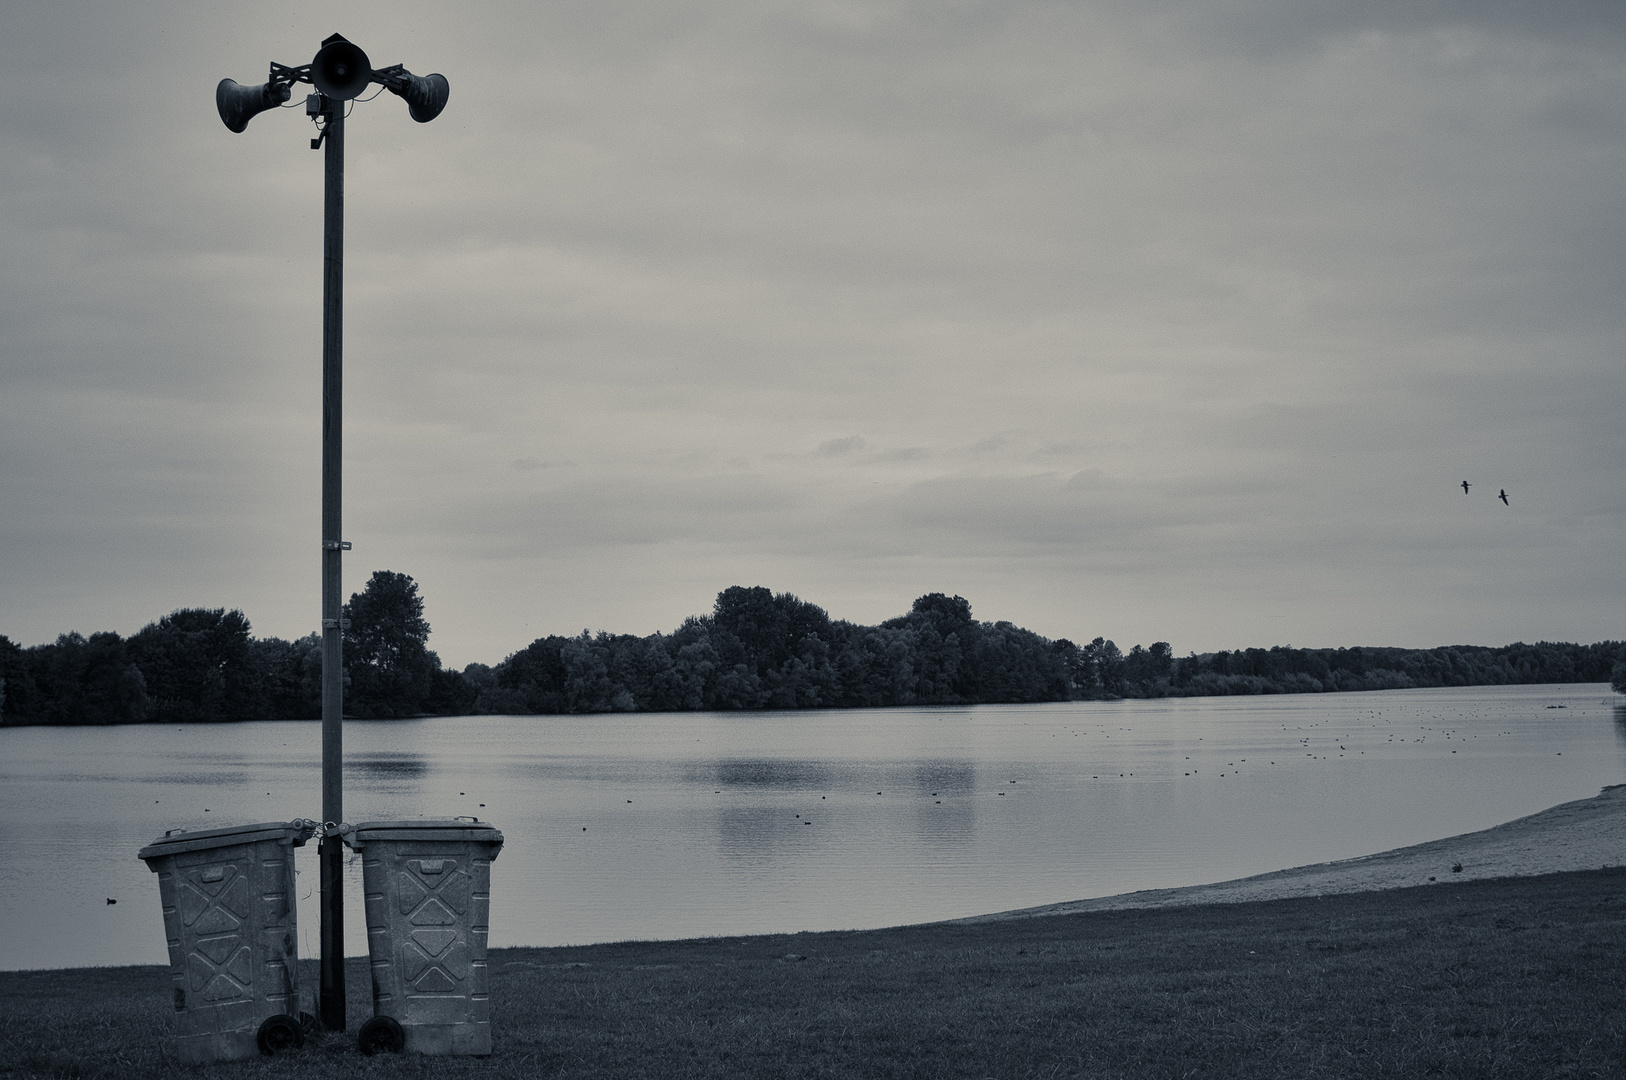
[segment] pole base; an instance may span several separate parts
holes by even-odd
[[[343,844],[337,835],[323,836],[319,851],[320,877],[320,938],[319,1019],[324,1029],[331,1032],[343,1032],[346,1028],[343,914]]]

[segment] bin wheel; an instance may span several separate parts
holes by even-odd
[[[404,1031],[396,1020],[387,1016],[374,1016],[362,1025],[358,1034],[358,1043],[362,1054],[370,1056],[381,1052],[398,1053],[404,1049],[405,1041]]]
[[[317,1026],[317,1022],[316,1018],[312,1013],[305,1011],[300,1011],[298,1019],[300,1028],[305,1036],[309,1036],[315,1033]]]
[[[262,1055],[272,1055],[303,1046],[304,1042],[304,1033],[298,1020],[285,1014],[276,1014],[264,1020],[257,1031],[257,1042]]]

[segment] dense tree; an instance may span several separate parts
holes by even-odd
[[[60,635],[55,642],[27,650],[28,682],[32,684],[33,698],[13,715],[24,722],[51,724],[99,724],[139,722],[148,718],[152,708],[141,671],[130,661],[125,643],[116,632],[99,632],[87,638],[75,632]]]
[[[349,625],[344,634],[343,655],[347,686],[346,713],[360,717],[402,717],[423,714],[433,686],[433,672],[440,668],[438,658],[426,648],[431,626],[423,616],[423,604],[416,582],[409,575],[383,570],[375,571],[361,593],[353,594],[343,610]]]
[[[291,643],[277,638],[253,639],[248,619],[239,610],[182,608],[160,618],[126,640],[114,633],[64,634],[54,642],[25,649],[0,636],[0,723],[65,724],[315,718],[321,714],[322,651],[320,635],[312,634]],[[347,715],[384,717],[473,711],[483,688],[459,672],[442,670],[437,656],[426,648],[429,629],[415,582],[408,576],[380,570],[344,609],[349,624],[345,637]]]
[[[1287,646],[1194,656],[1178,661],[1169,693],[1183,695],[1207,695],[1375,690],[1419,687],[1580,682],[1606,681],[1617,659],[1626,658],[1626,642],[1602,642],[1586,646],[1564,643],[1543,642],[1532,645],[1517,643],[1501,647],[1449,646],[1426,650],[1362,647],[1343,649],[1300,650]]]
[[[473,712],[479,691],[458,671],[442,668],[436,658],[435,666],[431,669],[428,693],[422,705],[422,712],[431,715],[466,715]]]
[[[0,723],[7,716],[19,716],[31,714],[36,710],[36,693],[25,650],[5,636],[0,634]]]
[[[149,624],[127,641],[128,656],[143,674],[146,693],[151,699],[151,718],[165,723],[244,718],[255,714],[257,673],[250,663],[250,622],[240,610],[188,608],[178,610]]]
[[[1088,673],[1090,688],[1097,694],[1113,697],[1120,696],[1124,688],[1124,659],[1117,645],[1111,640],[1098,637],[1081,649],[1083,670]]]
[[[320,635],[313,633],[293,642],[273,637],[251,641],[249,648],[249,662],[255,673],[253,704],[247,715],[256,719],[319,718],[321,713],[322,643]]]
[[[917,600],[908,614],[870,628],[830,619],[825,610],[787,593],[736,586],[720,592],[711,615],[689,618],[673,635],[542,638],[490,670],[464,673],[479,682],[477,710],[491,712],[572,712],[625,710],[852,707],[985,701],[1060,700],[1093,692],[1077,680],[1081,654],[1070,642],[1052,642],[1008,623],[977,624],[965,599],[933,593]]]
[[[965,599],[934,592],[916,600],[908,614],[868,627],[830,619],[821,608],[762,587],[734,587],[721,592],[711,615],[691,618],[674,635],[543,638],[483,674],[476,708],[481,711],[536,712],[613,711],[630,707],[651,710],[849,707],[1141,697],[1312,692],[1511,682],[1603,680],[1626,645],[1517,644],[1497,649],[1462,647],[1428,650],[1355,648],[1342,650],[1249,649],[1176,659],[1168,642],[1133,647],[1126,656],[1111,640],[1098,637],[1082,648],[1065,639],[1052,641],[1006,622],[978,623]],[[567,672],[565,660],[577,656],[574,676]],[[587,649],[603,662],[585,666]]]

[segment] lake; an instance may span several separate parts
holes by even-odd
[[[492,945],[535,945],[900,925],[1137,890],[1203,883],[1370,853],[1488,827],[1626,781],[1626,717],[1605,684],[881,710],[458,718],[346,722],[346,819],[476,816],[499,826],[508,841],[493,869]],[[167,830],[320,816],[320,724],[311,722],[85,728],[0,728],[0,905],[11,931],[0,937],[0,969],[167,962],[156,881],[135,851]],[[315,845],[299,852],[301,955],[316,955]],[[348,865],[347,952],[365,954],[359,861]]]

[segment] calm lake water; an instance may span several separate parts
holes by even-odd
[[[1605,684],[1212,699],[781,713],[642,714],[581,717],[469,717],[346,724],[347,820],[475,815],[502,828],[508,843],[493,868],[492,945],[561,943],[901,925],[1141,889],[1197,884],[1369,853],[1491,826],[1626,781],[1626,724]],[[252,724],[0,729],[0,905],[10,932],[0,936],[0,969],[166,962],[156,879],[134,853],[165,830],[319,816],[319,723]],[[315,956],[315,846],[300,851],[302,954]],[[359,862],[351,862],[347,899],[348,952],[364,955]]]

